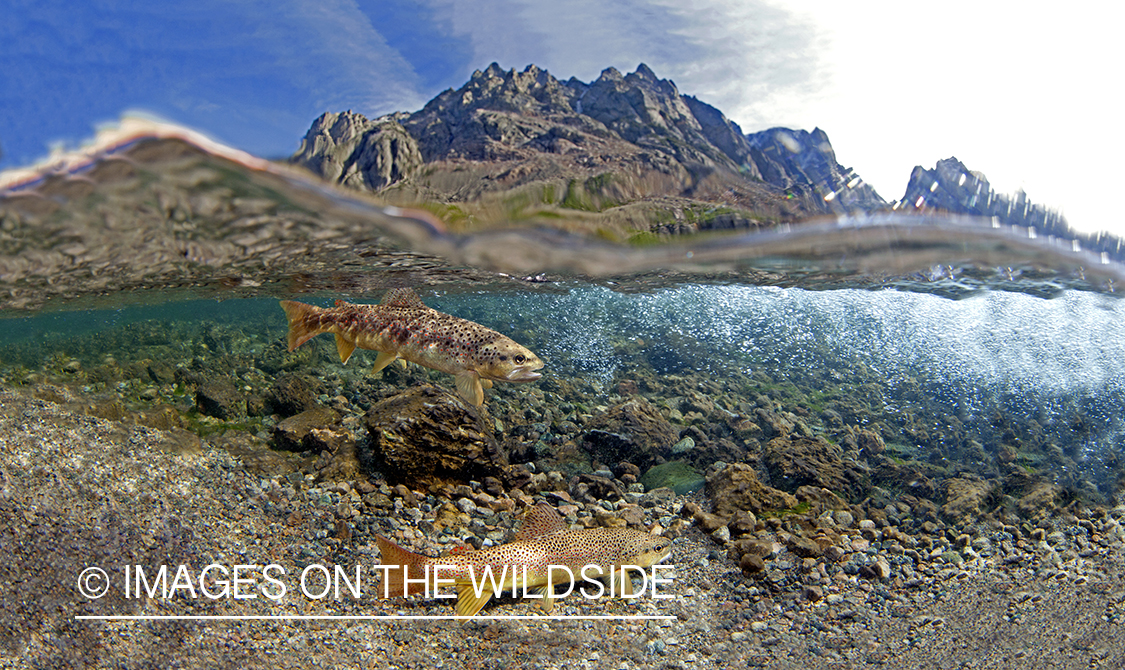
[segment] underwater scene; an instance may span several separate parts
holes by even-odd
[[[704,235],[683,242],[622,244],[579,229],[493,230],[460,235],[424,212],[396,209],[190,138],[149,134],[76,159],[66,171],[32,177],[0,198],[0,574],[0,664],[9,667],[685,668],[690,667],[1121,667],[1125,662],[1125,318],[1120,247],[1096,250],[965,217],[850,216],[732,236]]]

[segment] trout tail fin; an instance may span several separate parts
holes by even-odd
[[[288,350],[291,351],[316,335],[328,331],[328,327],[321,315],[325,310],[314,306],[298,302],[281,299],[280,304],[287,316],[289,328],[288,335]]]
[[[426,591],[428,585],[423,581],[426,577],[425,566],[429,558],[407,550],[381,536],[376,536],[375,540],[381,555],[381,565],[394,566],[384,572],[385,583],[378,590],[379,597],[402,597]],[[405,582],[406,577],[413,581],[409,583]]]

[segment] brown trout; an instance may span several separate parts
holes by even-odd
[[[504,591],[522,589],[524,593],[542,593],[544,610],[551,611],[554,593],[545,592],[547,586],[570,583],[564,570],[556,569],[548,576],[548,566],[566,566],[577,582],[586,577],[603,581],[611,579],[620,584],[618,589],[612,583],[609,592],[632,596],[632,582],[623,565],[643,569],[658,563],[671,553],[670,539],[641,531],[622,528],[602,528],[570,530],[555,509],[541,503],[528,513],[514,540],[507,544],[435,558],[411,552],[380,536],[375,539],[381,553],[381,565],[394,567],[385,569],[385,583],[377,589],[382,598],[437,592],[432,573],[434,566],[442,566],[438,574],[442,582],[455,584],[457,594],[456,613],[467,617],[477,614],[492,596]]]
[[[504,335],[473,322],[458,318],[427,307],[411,288],[391,289],[378,305],[352,304],[337,299],[335,308],[323,308],[287,300],[280,301],[289,322],[288,347],[291,351],[319,333],[334,333],[340,359],[345,365],[357,347],[378,352],[372,372],[378,372],[398,358],[454,375],[458,392],[468,402],[478,406],[483,403],[483,388],[492,386],[492,381],[529,382],[539,378],[543,362],[532,352]]]

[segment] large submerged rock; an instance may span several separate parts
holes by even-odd
[[[707,477],[707,493],[713,502],[715,514],[722,517],[733,518],[739,511],[747,511],[757,514],[796,507],[798,503],[797,498],[790,494],[762,484],[751,466],[745,464],[735,463]]]
[[[315,407],[278,422],[273,429],[273,443],[276,448],[291,451],[301,451],[305,450],[318,451],[326,450],[334,451],[333,446],[343,441],[343,433],[338,428],[340,417],[339,413],[327,407]]]
[[[1017,508],[1021,515],[1032,520],[1040,520],[1048,515],[1057,508],[1064,495],[1064,490],[1056,484],[1040,480],[1027,489],[1019,499],[1017,503]]]
[[[284,417],[291,417],[317,407],[317,397],[312,384],[302,375],[286,373],[278,376],[265,395],[264,401],[268,409]]]
[[[855,500],[860,499],[870,490],[870,476],[855,462],[844,462],[842,448],[822,438],[792,437],[778,437],[769,441],[763,453],[763,460],[773,482],[786,489],[795,490],[799,487],[809,485],[828,489],[846,498]]]
[[[961,478],[948,479],[944,484],[946,495],[946,501],[942,508],[942,514],[950,520],[960,523],[967,523],[977,520],[986,509],[988,501],[999,486],[995,480],[984,480]]]
[[[633,398],[610,408],[604,413],[593,418],[586,426],[590,429],[583,438],[582,446],[594,458],[609,466],[613,466],[623,461],[629,461],[644,470],[656,463],[666,450],[679,441],[679,436],[674,426],[660,415],[657,409],[644,398]]]
[[[196,390],[196,406],[201,414],[225,420],[232,420],[246,416],[246,400],[238,389],[229,381],[219,378],[204,381]]]
[[[457,396],[431,385],[422,385],[383,400],[372,406],[364,419],[370,438],[370,445],[375,462],[391,484],[401,483],[416,489],[427,485],[481,481],[486,477],[502,478],[508,463],[481,411],[465,403]]]

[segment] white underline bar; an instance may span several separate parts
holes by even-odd
[[[524,615],[490,616],[473,615],[469,616],[457,615],[76,615],[74,620],[107,621],[141,621],[174,620],[218,621],[229,620],[237,621],[252,620],[366,620],[370,621],[387,620],[675,620],[679,618],[674,615],[557,615]]]

